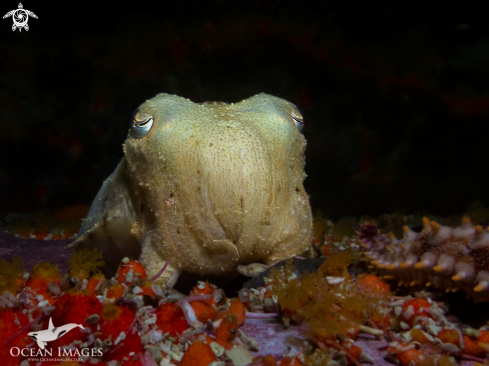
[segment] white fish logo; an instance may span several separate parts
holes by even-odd
[[[33,17],[37,19],[38,17],[32,12],[28,10],[24,9],[22,3],[19,3],[18,8],[11,11],[4,15],[3,18],[4,19],[8,17],[12,16],[14,25],[13,23],[12,30],[14,31],[18,28],[20,33],[23,27],[27,32],[29,29],[29,27],[27,23],[29,18],[29,16]]]
[[[46,330],[28,333],[29,337],[37,342],[39,348],[44,349],[47,344],[47,342],[56,340],[71,330],[77,327],[84,329],[82,325],[72,323],[64,325],[60,327],[54,327],[52,320],[50,317],[48,329]]]

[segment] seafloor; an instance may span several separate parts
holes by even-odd
[[[253,337],[259,345],[259,351],[251,351],[252,356],[262,364],[260,356],[272,355],[275,359],[279,360],[302,340],[307,340],[307,326],[292,324],[286,327],[277,319],[246,318],[240,329],[249,337]],[[71,249],[66,249],[66,245],[70,243],[72,239],[62,240],[50,240],[28,239],[10,235],[0,230],[0,258],[10,261],[15,257],[20,255],[28,271],[32,270],[35,265],[44,261],[49,261],[57,266],[62,273],[67,273],[69,266],[69,260],[72,253]],[[370,356],[374,365],[391,365],[392,363],[386,360],[386,349],[388,344],[387,340],[363,332],[355,339],[355,345],[360,346],[364,352]],[[472,361],[456,358],[459,365],[477,365]],[[236,288],[231,290],[236,293],[241,289],[243,281],[234,281]],[[191,287],[195,284],[184,284],[183,287]],[[231,364],[228,359],[227,365]],[[240,363],[236,360],[235,365]]]

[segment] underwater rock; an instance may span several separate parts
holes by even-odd
[[[68,272],[68,264],[73,251],[65,247],[73,241],[72,239],[62,240],[50,240],[28,239],[10,235],[0,229],[0,259],[4,259],[10,261],[15,257],[20,256],[28,271],[32,269],[37,264],[44,261],[49,261],[54,264],[58,265],[59,270],[63,273]]]

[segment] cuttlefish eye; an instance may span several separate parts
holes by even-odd
[[[140,111],[136,110],[133,115],[132,120],[132,124],[130,134],[133,138],[139,139],[143,138],[148,134],[152,127],[154,122],[154,118],[152,115],[148,115],[144,113],[140,113]]]
[[[293,118],[297,128],[300,133],[302,133],[304,128],[304,119],[298,107],[296,111],[292,111],[292,118]]]

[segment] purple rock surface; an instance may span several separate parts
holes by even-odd
[[[247,319],[241,328],[248,336],[254,337],[260,346],[260,351],[251,353],[255,356],[264,356],[270,354],[277,359],[280,359],[289,346],[288,337],[307,339],[304,334],[305,328],[302,326],[291,325],[287,329],[277,320]],[[390,366],[392,364],[384,360],[385,351],[379,351],[378,348],[387,344],[386,341],[382,341],[371,339],[363,339],[359,338],[355,341],[361,348],[375,360],[375,365],[382,366]]]
[[[291,325],[286,329],[277,319],[254,319],[246,318],[245,322],[241,327],[245,334],[254,338],[258,343],[261,349],[257,352],[252,352],[253,357],[264,356],[269,354],[275,357],[276,359],[280,359],[290,344],[286,339],[289,337],[306,339],[304,326]],[[372,357],[375,361],[374,365],[379,366],[391,366],[394,365],[384,359],[386,352],[383,346],[388,345],[386,340],[370,339],[370,335],[359,335],[355,341],[355,344],[361,347],[363,351]],[[469,361],[459,361],[459,365],[468,366],[473,366],[475,362]]]
[[[62,274],[68,272],[68,263],[72,253],[71,249],[64,248],[73,241],[73,239],[61,240],[47,240],[29,239],[13,236],[5,232],[0,230],[0,259],[4,259],[10,261],[15,257],[20,255],[23,261],[26,266],[26,270],[29,271],[37,264],[44,261],[49,261],[57,265]]]

